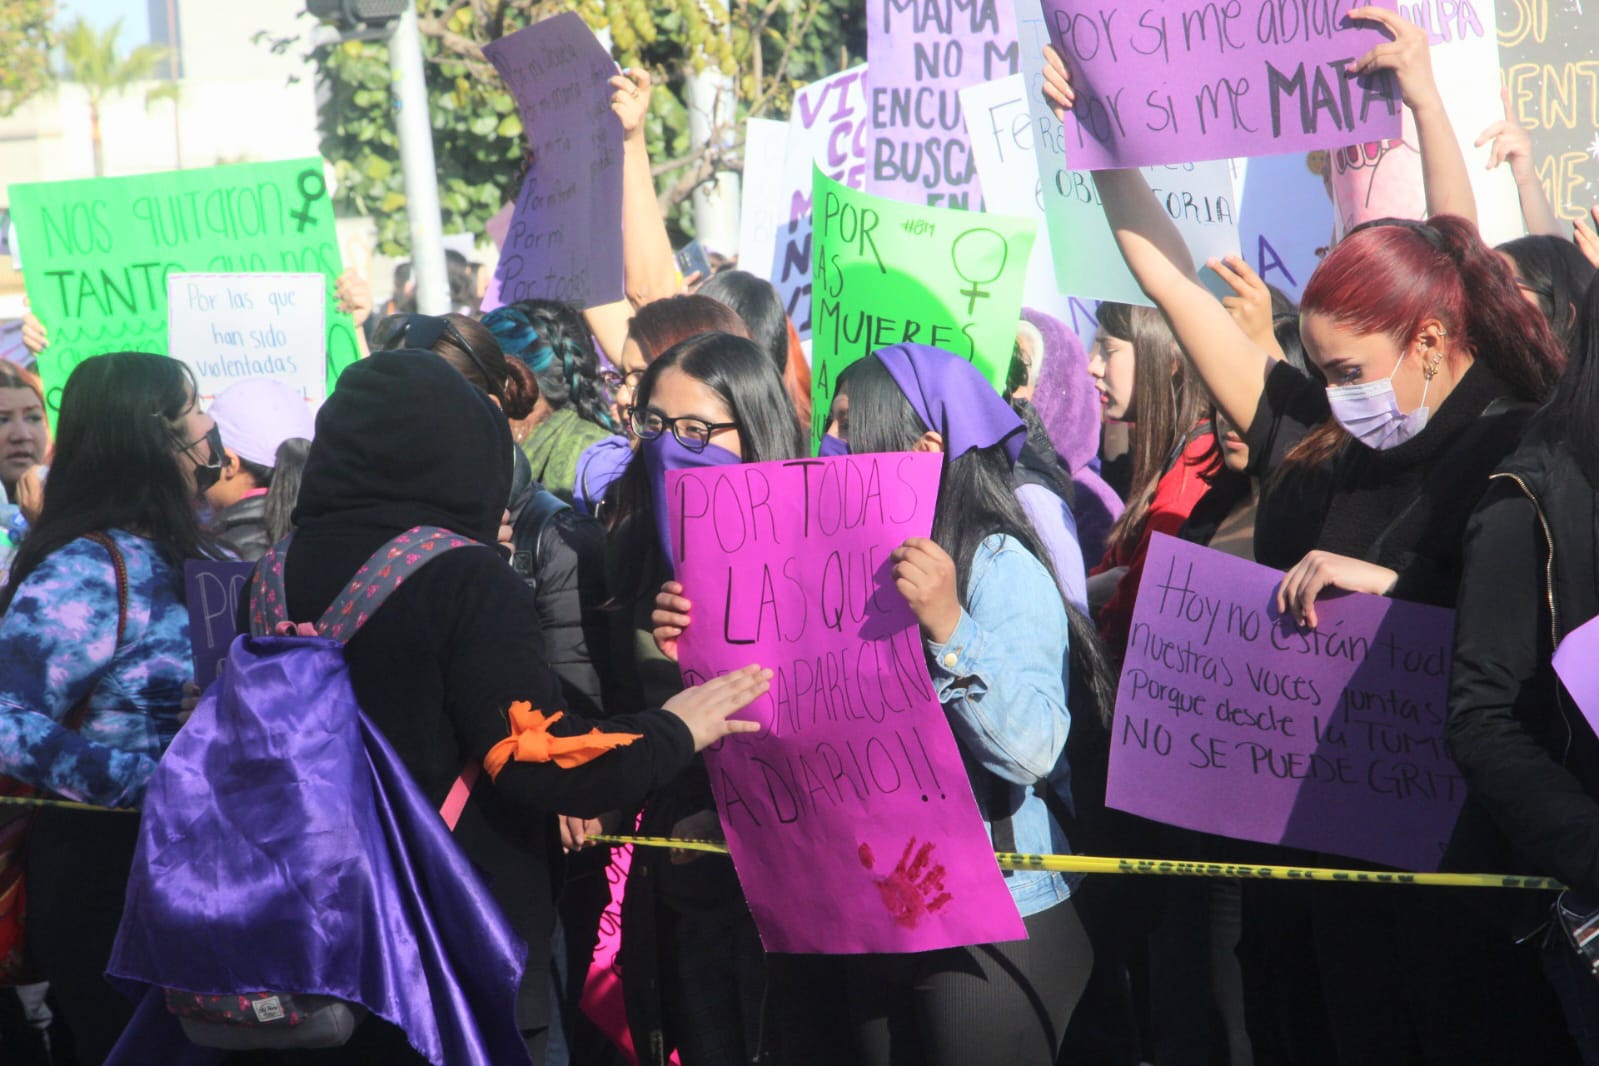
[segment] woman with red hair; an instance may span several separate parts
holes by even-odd
[[[1421,222],[1385,220],[1355,230],[1331,251],[1309,280],[1300,303],[1303,343],[1326,385],[1260,349],[1198,280],[1185,243],[1137,170],[1099,172],[1093,175],[1123,256],[1144,292],[1168,319],[1219,409],[1250,447],[1251,471],[1266,485],[1254,532],[1258,560],[1287,571],[1278,589],[1278,608],[1308,628],[1316,628],[1318,597],[1344,590],[1453,607],[1461,578],[1464,527],[1492,472],[1517,444],[1528,416],[1550,391],[1561,367],[1561,350],[1544,319],[1520,295],[1507,264],[1484,244],[1470,220],[1446,214]],[[1533,1047],[1540,1062],[1565,1061],[1571,1047],[1550,994],[1539,983],[1537,952],[1513,942],[1509,915],[1493,913],[1495,902],[1440,889],[1312,886],[1308,899],[1310,944],[1280,910],[1269,955],[1313,952],[1337,1060],[1360,1064],[1520,1062]],[[1356,72],[1395,69],[1404,99],[1421,120],[1438,102],[1429,72],[1404,49],[1384,44],[1352,66]],[[1491,827],[1456,834],[1444,865],[1495,868],[1509,850]],[[1320,1061],[1310,1017],[1282,1056],[1292,1061]],[[1052,57],[1046,91],[1058,107],[1070,106],[1072,93],[1059,60]],[[1408,46],[1416,35],[1387,13],[1365,8],[1350,16],[1384,23]],[[1249,273],[1241,258],[1207,263],[1224,279]],[[1250,1017],[1251,1034],[1283,1033],[1281,1017]],[[1268,909],[1289,900],[1279,891],[1266,898]]]

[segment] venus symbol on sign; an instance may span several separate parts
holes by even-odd
[[[965,231],[954,242],[951,249],[952,265],[961,279],[970,283],[970,288],[960,290],[960,295],[968,297],[967,316],[974,314],[977,300],[993,296],[982,286],[993,284],[1003,274],[1008,258],[1008,245],[1003,236],[994,230],[983,228]],[[986,273],[985,260],[998,259],[988,277],[975,277],[980,273]]]
[[[290,213],[290,218],[297,222],[297,232],[301,233],[315,221],[310,210],[311,205],[327,196],[326,182],[322,174],[316,169],[307,169],[298,174],[297,187],[302,200],[299,210]]]

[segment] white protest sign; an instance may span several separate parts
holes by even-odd
[[[781,188],[784,177],[788,135],[788,123],[771,119],[749,118],[745,125],[738,252],[740,268],[760,277],[766,276],[772,263],[778,226],[788,220],[787,205],[772,194],[774,190]]]
[[[1036,131],[1034,152],[1055,263],[1055,280],[1060,291],[1072,296],[1148,305],[1121,256],[1090,173],[1067,170],[1063,124],[1050,110],[1042,95],[1043,49],[1050,40],[1039,0],[1015,0],[1015,14],[1025,86],[1025,101]],[[1208,258],[1239,252],[1238,212],[1229,164],[1224,161],[1166,165],[1141,168],[1159,202],[1175,222],[1198,266]]]
[[[237,381],[254,378],[275,378],[301,392],[313,407],[320,406],[326,395],[326,278],[320,274],[173,274],[167,276],[169,354],[187,364],[195,375],[199,398],[206,402]]]

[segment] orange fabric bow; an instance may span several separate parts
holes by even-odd
[[[560,710],[548,716],[532,708],[528,701],[512,702],[509,711],[511,735],[494,745],[485,757],[483,765],[493,779],[510,761],[527,762],[553,762],[564,770],[580,766],[615,748],[629,745],[640,738],[639,734],[605,733],[596,728],[586,734],[574,736],[557,736],[550,733],[550,728],[565,716]]]

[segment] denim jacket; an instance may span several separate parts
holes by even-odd
[[[1066,778],[1063,756],[1070,724],[1067,702],[1069,659],[1067,617],[1058,589],[1043,565],[1014,538],[996,534],[983,541],[973,559],[965,603],[958,624],[946,643],[926,642],[935,691],[944,708],[967,763],[977,801],[992,835],[995,809],[1002,801],[1009,813],[1018,853],[1068,853],[1066,835],[1034,787],[1052,777],[1058,789]],[[1063,874],[1042,871],[1016,871],[1006,879],[1022,917],[1036,914],[1069,898],[1071,888]]]

